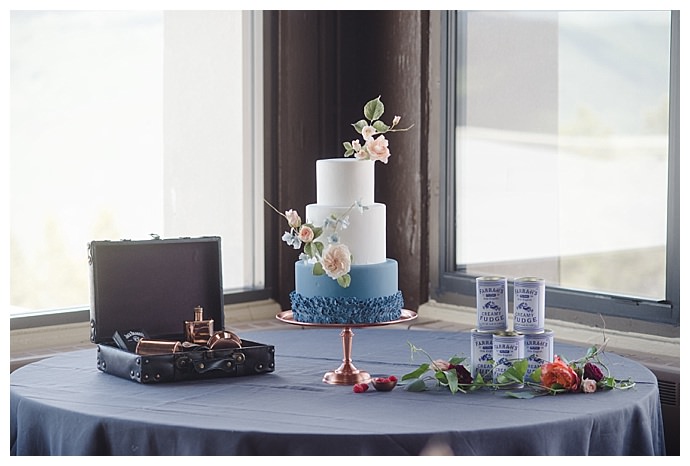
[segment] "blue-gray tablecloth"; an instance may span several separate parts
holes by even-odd
[[[447,389],[414,393],[397,387],[391,392],[354,393],[352,387],[322,383],[324,373],[338,368],[344,356],[339,328],[303,328],[286,325],[286,330],[255,331],[239,334],[242,338],[275,346],[275,372],[263,375],[146,386],[97,371],[95,349],[66,353],[20,368],[11,374],[11,453],[18,455],[416,455],[434,451],[465,455],[661,455],[665,453],[660,401],[655,376],[643,365],[607,352],[604,359],[616,378],[632,378],[638,383],[634,389],[520,399],[508,398],[499,390],[452,395]],[[355,328],[352,349],[353,365],[372,374],[399,376],[426,361],[419,354],[411,361],[408,341],[430,353],[436,359],[457,355],[469,357],[470,333],[407,330],[392,328]],[[556,352],[572,359],[583,356],[586,348],[556,343]]]

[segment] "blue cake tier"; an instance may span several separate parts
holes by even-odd
[[[294,320],[309,323],[343,324],[352,323],[372,323],[385,322],[399,319],[404,304],[402,294],[398,289],[398,263],[391,258],[382,263],[366,265],[353,265],[350,270],[351,282],[349,287],[343,288],[334,280],[326,275],[315,276],[312,272],[313,265],[301,261],[295,262],[295,289],[290,295]]]

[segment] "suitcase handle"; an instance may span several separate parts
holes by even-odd
[[[196,361],[194,363],[194,368],[197,373],[205,373],[210,371],[219,370],[226,372],[235,372],[237,365],[243,364],[246,359],[244,353],[238,352],[234,352],[230,358],[211,359]]]

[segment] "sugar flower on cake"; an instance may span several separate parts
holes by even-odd
[[[323,253],[321,265],[326,274],[330,277],[337,280],[338,280],[349,273],[351,265],[351,255],[348,247],[344,244],[331,244],[326,247]]]
[[[301,219],[297,212],[291,209],[285,212],[285,217],[290,227],[294,228],[295,229],[299,228],[301,224]]]
[[[364,119],[352,124],[355,129],[363,138],[363,143],[359,139],[343,142],[345,150],[345,157],[355,156],[358,160],[372,160],[387,163],[391,154],[389,148],[389,141],[383,134],[390,132],[405,131],[409,130],[412,126],[405,128],[396,128],[402,118],[396,115],[389,126],[381,120],[385,108],[380,96],[368,102],[364,107]]]
[[[349,273],[351,268],[352,258],[349,248],[344,244],[340,242],[339,232],[349,226],[349,212],[356,208],[359,212],[368,209],[357,200],[343,215],[337,217],[333,215],[326,218],[320,227],[308,222],[303,224],[297,211],[291,209],[282,213],[267,201],[264,202],[286,220],[290,231],[285,231],[281,238],[285,243],[297,250],[304,249],[299,258],[304,261],[313,264],[312,273],[316,275],[325,275],[337,281],[339,285],[345,288],[350,285],[351,279]]]

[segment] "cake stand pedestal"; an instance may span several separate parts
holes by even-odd
[[[276,316],[277,320],[290,324],[308,327],[335,328],[342,328],[340,335],[342,340],[343,354],[342,364],[336,369],[332,371],[326,372],[322,381],[329,384],[352,385],[359,383],[368,383],[371,378],[368,372],[357,369],[353,363],[351,358],[352,350],[353,328],[358,328],[390,325],[412,321],[417,317],[417,313],[409,310],[402,309],[400,318],[395,320],[383,322],[355,324],[333,324],[311,323],[295,321],[291,310],[279,312]]]

